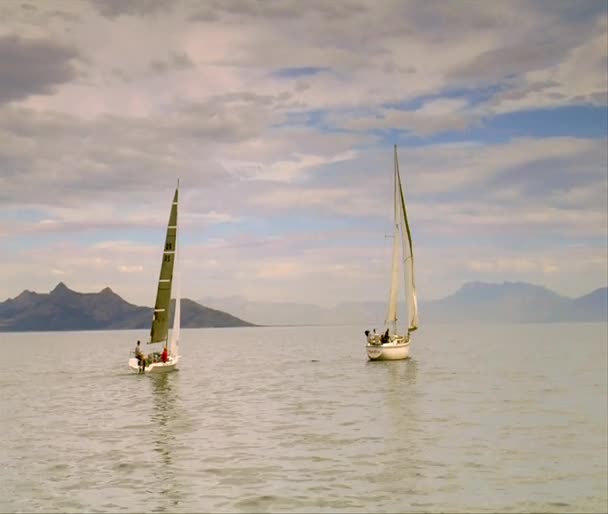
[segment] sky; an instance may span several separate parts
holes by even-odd
[[[16,296],[24,289],[48,293],[60,280],[76,291],[95,292],[108,286],[130,302],[153,305],[171,200],[179,177],[182,295],[194,299],[240,295],[250,300],[311,303],[326,306],[345,301],[384,300],[388,295],[391,259],[393,144],[397,145],[414,246],[418,295],[422,301],[446,297],[468,281],[526,281],[575,298],[607,284],[608,7],[604,1],[461,1],[353,0],[60,1],[1,0],[0,17],[0,300]]]

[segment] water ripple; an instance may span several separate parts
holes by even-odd
[[[162,377],[135,376],[126,371],[126,357],[139,332],[6,335],[6,353],[15,366],[0,377],[3,393],[0,430],[4,436],[0,482],[0,512],[346,512],[605,512],[607,492],[606,328],[598,325],[520,327],[430,327],[416,337],[412,360],[388,363],[367,363],[361,343],[361,327],[328,327],[190,330],[183,332],[183,363],[179,372]],[[221,343],[237,337],[239,354],[235,358],[234,345],[224,351]]]

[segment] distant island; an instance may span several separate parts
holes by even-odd
[[[100,330],[135,329],[149,328],[152,318],[152,308],[133,305],[123,299],[108,287],[97,293],[79,293],[68,288],[64,283],[60,282],[49,294],[40,294],[26,290],[16,297],[0,303],[0,332]],[[209,308],[188,299],[181,299],[181,327],[186,328],[229,327],[245,327],[254,325],[220,310]]]
[[[522,282],[487,283],[481,282],[468,282],[454,293],[442,299],[419,303],[419,310],[421,327],[432,323],[458,323],[462,322],[515,323],[596,322],[608,322],[608,288],[604,287],[578,298],[563,297],[544,287]],[[345,302],[326,308],[314,304],[282,302],[254,302],[238,296],[219,298],[208,297],[199,301],[213,308],[225,310],[258,324],[271,325],[330,325],[361,324],[380,325],[385,318],[387,305],[384,301]]]

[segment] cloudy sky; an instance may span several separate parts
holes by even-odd
[[[419,296],[424,300],[446,296],[467,281],[530,281],[569,296],[579,296],[607,283],[607,10],[605,1],[459,1],[351,0],[63,1],[1,0],[0,11],[0,301],[28,289],[46,293],[61,280],[75,290],[91,292],[109,286],[132,303],[153,304],[170,201],[179,176],[183,294],[188,297],[243,295],[251,300],[297,301],[327,305],[346,300],[381,300],[387,297],[391,254],[392,144],[397,143],[414,238]]]

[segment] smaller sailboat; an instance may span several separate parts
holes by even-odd
[[[396,144],[394,150],[394,230],[391,283],[388,306],[388,312],[384,331],[380,334],[366,332],[367,342],[366,349],[369,360],[397,360],[409,358],[410,334],[418,328],[418,315],[416,293],[414,278],[414,263],[412,239],[409,225],[399,169]],[[402,264],[405,298],[405,308],[407,316],[407,329],[398,330],[398,293],[401,280],[399,271]]]
[[[179,360],[179,343],[181,312],[179,270],[177,265],[178,255],[177,235],[178,231],[178,201],[179,179],[172,203],[166,234],[165,243],[151,327],[149,344],[162,345],[162,349],[158,347],[147,355],[139,352],[139,342],[135,357],[129,359],[128,365],[131,370],[137,373],[155,374],[175,370]],[[169,339],[169,326],[172,286],[175,281],[175,301],[173,327]]]

